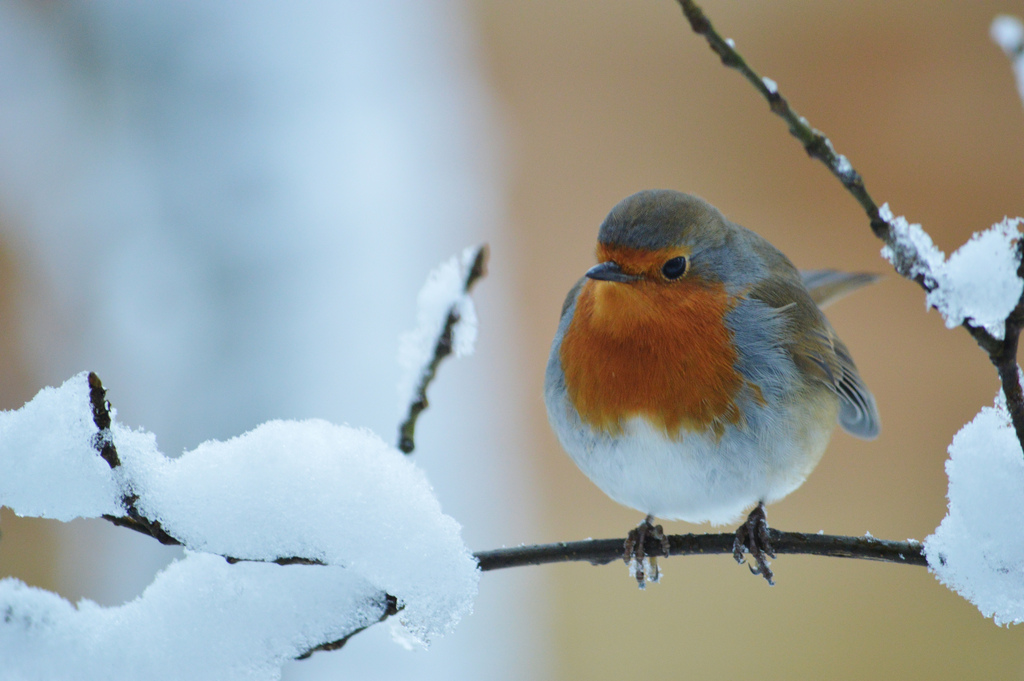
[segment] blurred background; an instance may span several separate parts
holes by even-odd
[[[824,459],[802,488],[768,510],[771,524],[781,529],[922,540],[945,516],[945,450],[954,433],[995,397],[996,374],[965,332],[946,330],[917,287],[892,275],[857,205],[819,163],[812,162],[747,83],[724,67],[687,25],[674,1],[576,0],[522,3],[473,0],[272,3],[63,1],[0,4],[0,407],[17,408],[40,389],[88,368],[102,376],[122,422],[152,430],[168,455],[243,432],[268,419],[317,417],[369,427],[389,439],[398,421],[396,353],[399,333],[413,325],[415,293],[431,268],[465,245],[485,240],[492,245],[491,273],[475,295],[481,324],[476,356],[444,366],[419,429],[417,457],[472,548],[624,535],[640,515],[608,500],[570,462],[547,427],[540,386],[563,295],[593,261],[596,228],[615,202],[639,189],[665,186],[698,194],[773,242],[800,266],[886,272],[886,279],[828,310],[878,401],[884,434],[869,444],[837,432]],[[559,565],[486,574],[474,615],[428,652],[406,653],[379,626],[353,639],[344,650],[287,666],[284,677],[617,679],[658,674],[728,680],[751,670],[762,678],[1024,678],[1024,629],[997,627],[919,568],[808,557],[779,557],[774,589],[723,556],[664,560],[662,584],[638,592],[622,566]],[[705,1],[704,10],[752,64],[855,164],[876,200],[924,226],[947,253],[1005,215],[1024,215],[1024,111],[1006,58],[987,36],[995,14],[1024,12],[1018,1],[876,0]],[[114,605],[136,596],[175,552],[101,523],[20,519],[0,511],[0,572],[78,598]],[[670,522],[671,533],[709,530]]]

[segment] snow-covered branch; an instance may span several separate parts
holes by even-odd
[[[111,413],[112,408],[106,397],[106,392],[99,377],[91,371],[87,377],[89,389],[89,399],[94,423],[99,431],[92,437],[92,445],[103,460],[107,462],[111,469],[118,469],[121,465],[111,429],[113,421]],[[104,513],[101,517],[117,526],[127,528],[151,537],[165,545],[176,546],[185,546],[185,542],[165,531],[160,522],[149,518],[139,511],[137,507],[138,495],[126,491],[122,496],[121,502],[123,514]],[[228,563],[249,562],[268,562],[280,565],[325,565],[322,560],[299,556],[277,557],[271,560],[249,558],[245,559],[227,555],[222,555]]]
[[[11,579],[0,581],[0,654],[6,670],[25,668],[40,678],[39,663],[53,666],[55,676],[69,676],[62,664],[107,671],[108,679],[129,668],[139,678],[189,678],[192,663],[222,671],[225,679],[248,664],[274,675],[282,663],[316,650],[337,648],[347,637],[398,610],[404,637],[425,643],[451,630],[472,607],[479,575],[476,562],[461,540],[459,524],[443,513],[423,473],[406,457],[369,432],[318,420],[269,422],[226,442],[209,441],[173,460],[158,452],[153,434],[121,425],[106,401],[99,378],[82,373],[57,388],[46,388],[20,410],[0,413],[0,502],[22,515],[69,520],[78,517],[102,517],[187,548],[185,557],[160,574],[137,601],[109,609],[85,601],[75,606],[52,594]],[[138,672],[138,650],[151,654],[152,676]],[[158,652],[150,641],[161,640]]]
[[[472,352],[476,329],[476,315],[469,293],[477,281],[485,275],[489,250],[486,244],[469,248],[434,271],[418,296],[418,327],[403,338],[399,359],[405,373],[401,388],[403,405],[408,405],[408,414],[399,426],[399,449],[408,455],[415,449],[415,428],[419,416],[429,406],[426,391],[435,376],[441,361],[453,353],[459,358]]]

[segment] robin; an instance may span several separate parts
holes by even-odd
[[[849,353],[819,308],[876,277],[825,270],[800,273],[789,259],[762,237],[726,219],[715,207],[695,196],[668,190],[648,190],[632,195],[616,205],[598,230],[597,265],[588,270],[567,295],[546,370],[545,399],[549,419],[563,447],[587,476],[614,500],[648,515],[626,540],[626,558],[642,589],[645,578],[644,542],[649,535],[659,540],[667,556],[667,540],[654,518],[725,524],[754,508],[735,533],[734,556],[742,564],[744,548],[758,565],[750,570],[773,583],[767,557],[773,557],[764,507],[798,488],[821,458],[837,422],[854,436],[870,440],[879,434],[880,421],[873,396],[865,386]],[[656,560],[646,562],[646,580],[658,581]]]

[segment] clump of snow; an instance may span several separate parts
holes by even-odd
[[[778,87],[776,82],[770,78],[766,77],[762,77],[762,81],[769,93],[773,95],[778,94]]]
[[[477,332],[477,317],[472,300],[465,290],[466,279],[478,252],[478,247],[468,247],[458,256],[454,256],[431,272],[417,298],[417,327],[401,337],[398,360],[402,373],[399,385],[400,406],[403,410],[409,405],[425,368],[433,358],[437,341],[446,323],[450,310],[458,314],[458,320],[453,329],[452,350],[456,357],[468,356],[473,353]]]
[[[152,435],[113,425],[114,439],[141,512],[191,549],[244,559],[269,560],[298,556],[347,567],[380,590],[396,596],[404,607],[399,616],[413,636],[425,642],[452,629],[471,609],[479,575],[475,560],[460,538],[460,525],[443,513],[424,474],[411,460],[370,432],[317,420],[300,421],[271,421],[226,442],[210,441],[176,459],[167,459],[156,450]]]
[[[81,373],[69,379],[60,388],[45,388],[19,410],[0,412],[0,503],[20,515],[68,521],[80,517],[97,517],[103,514],[123,514],[120,491],[115,473],[91,444],[98,431],[92,417],[87,374]]]
[[[1018,303],[1024,290],[1024,282],[1017,274],[1019,264],[1016,246],[1022,236],[1019,230],[1021,218],[1007,219],[974,236],[951,256],[935,275],[939,286],[928,295],[927,302],[941,311],[949,328],[960,325],[965,319],[983,327],[996,338],[1003,338],[1005,320]]]
[[[191,552],[162,571],[139,598],[118,607],[102,607],[86,599],[74,605],[57,595],[10,578],[0,581],[0,656],[3,679],[133,679],[150,681],[190,679],[226,680],[279,679],[282,665],[321,643],[335,641],[379,620],[386,608],[382,593],[355,573],[338,567],[269,565],[252,563],[230,565],[221,557]]]
[[[1018,267],[1017,244],[1022,236],[1019,228],[1022,218],[1006,218],[986,231],[974,234],[971,239],[947,259],[919,224],[911,224],[902,216],[895,217],[886,203],[880,209],[880,216],[890,224],[894,241],[882,248],[882,254],[901,274],[923,278],[932,289],[927,298],[927,306],[936,308],[943,315],[947,327],[954,328],[966,320],[977,326],[983,326],[994,338],[1003,339],[1005,319],[1016,306],[1024,289],[1024,282],[1017,274]]]
[[[990,28],[990,35],[992,39],[1004,52],[1011,60],[1017,83],[1019,95],[1024,101],[1024,26],[1018,18],[1007,15],[1001,15],[996,17]]]
[[[22,669],[32,678],[251,678],[277,678],[281,662],[379,620],[388,593],[397,599],[404,638],[424,644],[450,631],[472,608],[479,577],[476,561],[460,538],[460,525],[443,513],[428,480],[413,462],[371,432],[321,421],[271,421],[226,442],[208,441],[173,461],[160,454],[153,434],[112,422],[109,433],[122,463],[112,470],[93,445],[99,431],[93,422],[86,374],[77,375],[58,389],[45,389],[19,411],[0,413],[0,502],[21,514],[66,519],[125,513],[126,502],[187,547],[186,558],[169,567],[138,600],[116,608],[103,608],[86,601],[75,607],[52,594],[29,588],[16,580],[0,581],[0,658],[4,672]],[[325,565],[275,565],[277,558],[305,558]],[[89,675],[63,671],[78,658]],[[227,558],[266,562],[228,563]]]
[[[948,513],[934,534],[925,539],[924,548],[930,569],[941,582],[970,601],[987,617],[992,617],[998,625],[1024,622],[1024,543],[1021,539],[1020,526],[1021,510],[1024,506],[1024,458],[1001,393],[995,407],[987,407],[957,433],[950,447],[946,470],[949,480]]]

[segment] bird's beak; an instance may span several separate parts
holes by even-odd
[[[586,277],[597,280],[625,283],[637,281],[640,277],[623,272],[620,266],[616,263],[612,261],[605,261],[593,267],[586,272]]]

